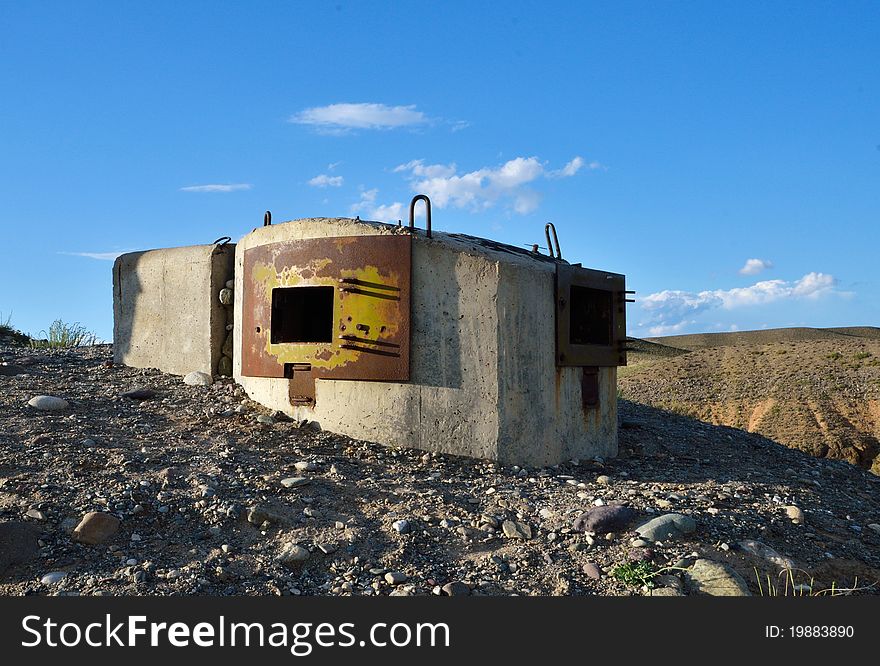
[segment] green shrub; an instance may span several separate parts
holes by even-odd
[[[48,348],[71,348],[85,346],[91,346],[97,343],[97,336],[78,323],[68,324],[57,318],[51,325],[48,332],[40,331],[45,336],[41,339],[30,338],[31,347],[39,349]]]

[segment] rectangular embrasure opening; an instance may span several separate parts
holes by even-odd
[[[271,344],[281,343],[331,342],[333,331],[333,317],[334,287],[290,287],[276,288],[272,290],[271,316]]]
[[[569,335],[571,344],[577,344],[611,346],[613,336],[613,292],[573,285],[570,289],[569,301],[570,305],[570,322]]]

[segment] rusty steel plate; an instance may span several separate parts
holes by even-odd
[[[411,237],[407,235],[377,235],[293,240],[258,246],[245,251],[243,262],[242,345],[242,375],[258,377],[294,378],[308,368],[314,378],[402,381],[409,380],[411,253]],[[311,290],[295,291],[308,286]]]
[[[579,265],[558,263],[556,273],[556,365],[561,366],[592,366],[605,367],[626,365],[626,325],[625,320],[626,291],[624,275],[583,268]]]

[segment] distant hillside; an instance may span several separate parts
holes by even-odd
[[[781,328],[750,331],[696,334],[645,338],[650,342],[687,350],[692,350],[701,348],[738,345],[749,345],[812,340],[838,340],[855,337],[874,339],[880,339],[880,328],[870,327],[808,328],[804,326],[794,328]]]
[[[829,329],[801,328],[675,336],[628,342],[628,347],[635,349],[630,366],[620,369],[619,386],[623,398],[686,414],[712,423],[760,433],[779,442],[817,456],[843,459],[880,474],[880,329],[872,326]],[[670,348],[685,352],[672,355]]]

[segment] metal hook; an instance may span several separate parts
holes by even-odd
[[[416,202],[420,200],[425,201],[426,215],[426,234],[428,238],[432,238],[432,227],[431,204],[430,200],[426,195],[420,194],[412,198],[409,209],[409,226],[410,230],[414,230],[414,215]]]
[[[264,226],[270,226],[272,223],[272,217],[271,212],[267,210],[264,215]]]
[[[545,226],[545,234],[551,258],[554,256],[553,245],[551,241],[551,230],[552,232],[552,237],[555,242],[555,258],[562,259],[559,243],[555,226],[552,222],[548,222]]]
[[[218,245],[216,244],[225,245],[232,241],[231,237],[227,236],[223,236],[215,240],[212,244],[213,245]]]

